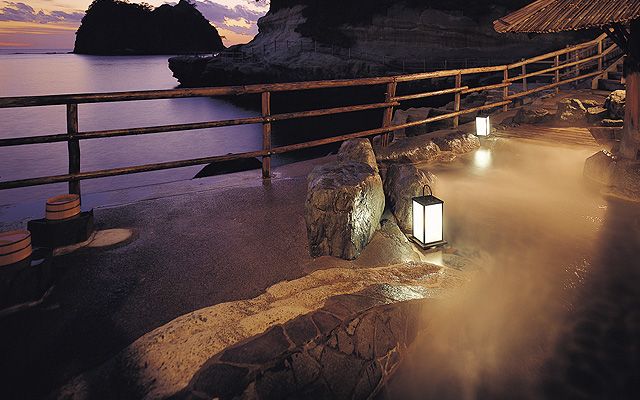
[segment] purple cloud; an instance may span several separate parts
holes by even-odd
[[[53,11],[46,13],[42,10],[36,11],[30,6],[24,3],[18,2],[5,2],[6,5],[0,9],[0,21],[15,21],[24,22],[47,23],[65,22],[68,23],[79,23],[84,15],[84,12],[75,12],[69,13],[62,11]]]
[[[247,35],[253,35],[257,34],[257,20],[265,14],[268,9],[266,6],[264,12],[260,12],[252,10],[241,5],[237,5],[234,7],[228,7],[210,0],[196,0],[196,7],[215,27],[222,27],[235,33]],[[257,5],[263,5],[259,1]]]

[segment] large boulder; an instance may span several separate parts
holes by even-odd
[[[368,165],[376,172],[378,172],[378,168],[375,155],[370,141],[365,138],[350,139],[342,143],[337,156],[338,162],[347,162],[351,161],[356,162],[360,162]]]
[[[596,107],[601,107],[602,103],[597,100],[591,99],[587,99],[585,100],[581,100],[582,103],[585,108]]]
[[[584,176],[594,182],[607,186],[611,184],[614,169],[616,162],[612,155],[603,151],[599,151],[587,159],[584,166],[583,173]]]
[[[436,178],[434,174],[420,170],[410,164],[392,164],[388,169],[384,185],[385,193],[386,193],[390,208],[396,218],[401,229],[405,231],[411,231],[412,227],[412,197],[422,195],[425,185],[434,186]]]
[[[389,164],[396,163],[424,163],[434,161],[438,159],[440,152],[438,145],[434,143],[430,135],[422,135],[424,136],[408,137],[395,141],[385,147],[376,147],[376,158],[379,163]]]
[[[443,151],[449,151],[455,154],[464,154],[475,150],[480,147],[480,142],[477,136],[473,134],[460,131],[454,131],[454,132],[445,136],[437,137],[433,139],[434,143]]]
[[[626,159],[620,159],[615,163],[611,180],[612,187],[611,189],[611,193],[621,198],[631,201],[640,202],[640,162]]]
[[[359,162],[340,162],[317,167],[309,174],[307,196],[305,206],[305,217],[310,253],[313,257],[328,255],[350,260],[356,258],[369,242],[378,226],[385,204],[385,200],[381,178],[369,165]]]
[[[622,119],[603,119],[600,123],[601,126],[606,127],[611,127],[613,128],[618,127],[620,128],[624,126],[624,120]]]
[[[396,126],[406,124],[408,116],[408,112],[404,110],[400,109],[395,109],[391,123],[391,125]],[[392,132],[393,139],[406,137],[405,129],[403,128]]]
[[[590,180],[603,186],[606,193],[613,196],[627,200],[636,202],[640,202],[640,162],[616,157],[607,152],[601,151],[586,159],[583,172],[584,176]]]
[[[519,124],[538,124],[548,122],[552,119],[553,115],[547,109],[541,108],[525,107],[521,107],[518,111],[514,117],[512,122]]]
[[[583,125],[586,121],[587,111],[581,101],[577,99],[564,99],[558,103],[558,109],[556,117],[561,123],[568,124],[578,124]]]
[[[618,120],[624,119],[625,112],[626,90],[617,90],[612,92],[605,100],[604,106],[608,112],[609,119]]]
[[[600,122],[608,116],[608,111],[604,108],[599,106],[595,106],[593,107],[588,107],[587,110],[587,121],[590,123],[598,123]]]
[[[604,127],[600,126],[598,127],[590,127],[589,131],[598,144],[608,151],[608,152],[615,153],[618,151],[620,139],[621,139],[622,129],[618,127]]]
[[[427,107],[425,108],[411,108],[406,111],[406,117],[405,122],[408,123],[415,122],[427,119],[430,115],[432,109]],[[405,129],[405,134],[407,137],[416,136],[422,135],[429,132],[427,124],[420,124],[420,125],[409,127]]]

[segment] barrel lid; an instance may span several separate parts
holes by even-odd
[[[0,247],[4,246],[8,246],[29,238],[31,235],[30,231],[26,230],[13,230],[15,231],[0,232]]]
[[[60,205],[75,201],[79,199],[79,195],[75,194],[63,194],[65,195],[60,195],[52,197],[47,200],[47,204],[54,205]]]

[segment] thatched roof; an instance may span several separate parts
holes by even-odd
[[[499,32],[512,32],[537,33],[556,32],[598,27],[602,27],[614,23],[625,23],[640,17],[640,0],[538,0],[504,17],[494,21],[494,29]]]

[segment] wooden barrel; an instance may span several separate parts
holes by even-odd
[[[64,195],[56,196],[48,199],[46,203],[46,220],[61,220],[70,218],[78,215],[81,211],[79,194],[66,194]]]
[[[29,257],[32,253],[31,238],[31,233],[26,230],[14,230],[16,231],[0,232],[0,266],[4,266],[16,263]]]

